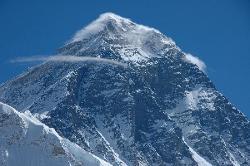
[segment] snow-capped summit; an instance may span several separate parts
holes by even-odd
[[[90,56],[106,58],[119,63],[124,63],[129,67],[96,62],[91,63],[62,61],[49,61],[33,68],[20,76],[0,86],[0,100],[16,108],[22,112],[29,110],[32,115],[57,132],[61,136],[80,146],[84,150],[115,166],[135,166],[190,165],[194,166],[213,165],[218,166],[222,165],[235,166],[241,165],[245,166],[250,165],[250,121],[220,93],[208,77],[202,70],[205,66],[199,59],[183,52],[175,45],[173,41],[156,30],[140,25],[116,15],[108,13],[100,16],[97,20],[78,32],[73,39],[59,50],[59,54],[73,56]]]
[[[126,19],[112,13],[105,13],[101,15],[100,14],[99,18],[94,21],[76,33],[74,37],[72,38],[71,42],[81,41],[81,40],[89,38],[90,36],[98,33],[106,28],[111,28],[109,29],[110,31],[112,27],[114,31],[115,30],[118,30],[118,27],[120,31],[125,31],[125,28],[123,28],[123,24],[124,25],[131,27],[133,24],[130,20]]]
[[[112,58],[121,59],[124,61],[128,61],[133,63],[137,63],[138,61],[142,61],[146,62],[152,57],[160,57],[165,56],[167,51],[171,50],[178,49],[174,42],[169,38],[160,33],[158,30],[135,23],[128,19],[119,16],[112,13],[107,13],[100,15],[98,19],[94,21],[84,28],[77,32],[71,40],[61,49],[60,54],[72,54],[72,50],[75,51],[73,55],[84,56],[101,56],[99,53],[108,49],[113,56],[109,57],[105,56],[105,58]],[[116,56],[121,55],[118,57]]]
[[[136,32],[141,34],[152,31],[159,33],[161,33],[159,31],[152,28],[147,27],[142,25],[136,24],[130,20],[126,18],[121,17],[113,13],[105,13],[103,14],[102,14],[94,21],[76,33],[74,37],[72,38],[71,42],[81,41],[81,40],[89,38],[89,37],[98,33],[99,33],[104,30],[108,30],[111,33],[123,33],[131,31],[136,31]],[[143,29],[143,33],[142,31]]]

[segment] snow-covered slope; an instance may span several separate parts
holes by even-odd
[[[109,164],[95,156],[85,151],[81,148],[75,144],[59,136],[54,129],[52,129],[43,124],[35,118],[29,113],[19,113],[13,108],[7,105],[0,102],[0,155],[0,166],[47,166],[51,165],[56,166],[78,166],[82,165],[95,166],[109,166]]]
[[[153,28],[143,26],[111,13],[102,14],[96,21],[81,30],[64,46],[57,52],[64,57],[84,57],[105,58],[119,63],[126,64],[126,66],[94,62],[88,63],[81,61],[49,61],[33,68],[20,76],[3,84],[0,88],[0,100],[15,107],[22,112],[29,110],[31,114],[48,126],[55,129],[59,135],[75,143],[85,150],[114,165],[141,165],[145,166],[160,165],[250,165],[250,121],[220,93],[204,72],[204,64],[194,57],[181,51],[172,40]]]

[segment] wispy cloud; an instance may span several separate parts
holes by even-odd
[[[192,63],[198,66],[198,68],[204,72],[206,72],[206,64],[200,59],[199,58],[188,53],[184,54],[186,55],[185,58],[188,62]]]
[[[54,55],[52,56],[37,56],[25,57],[21,57],[14,59],[9,62],[13,63],[17,63],[30,62],[43,62],[47,61],[62,62],[70,62],[74,63],[79,62],[93,62],[104,63],[116,65],[124,67],[127,67],[127,64],[119,62],[114,60],[103,58],[96,57],[84,56],[80,57],[76,56],[64,55]]]

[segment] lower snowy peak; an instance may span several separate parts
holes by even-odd
[[[0,165],[3,166],[50,166],[81,166],[85,165],[90,166],[111,166],[107,162],[84,150],[77,145],[64,138],[60,137],[54,129],[48,127],[39,121],[35,118],[29,113],[21,113],[17,111],[13,108],[5,104],[0,102]]]

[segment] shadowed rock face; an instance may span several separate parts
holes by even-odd
[[[48,62],[36,67],[19,77],[8,82],[0,87],[0,100],[5,102],[23,111],[28,110],[47,125],[55,129],[59,134],[114,165],[250,165],[250,124],[246,117],[233,106],[223,95],[218,92],[213,84],[206,75],[195,65],[186,60],[186,55],[177,47],[173,41],[156,30],[136,24],[127,19],[109,13],[103,15],[84,29],[78,32],[72,40],[59,50],[59,54],[75,56],[91,56],[111,59],[129,65],[125,68],[120,66],[94,62],[89,63],[77,62],[72,63],[66,62]]]

